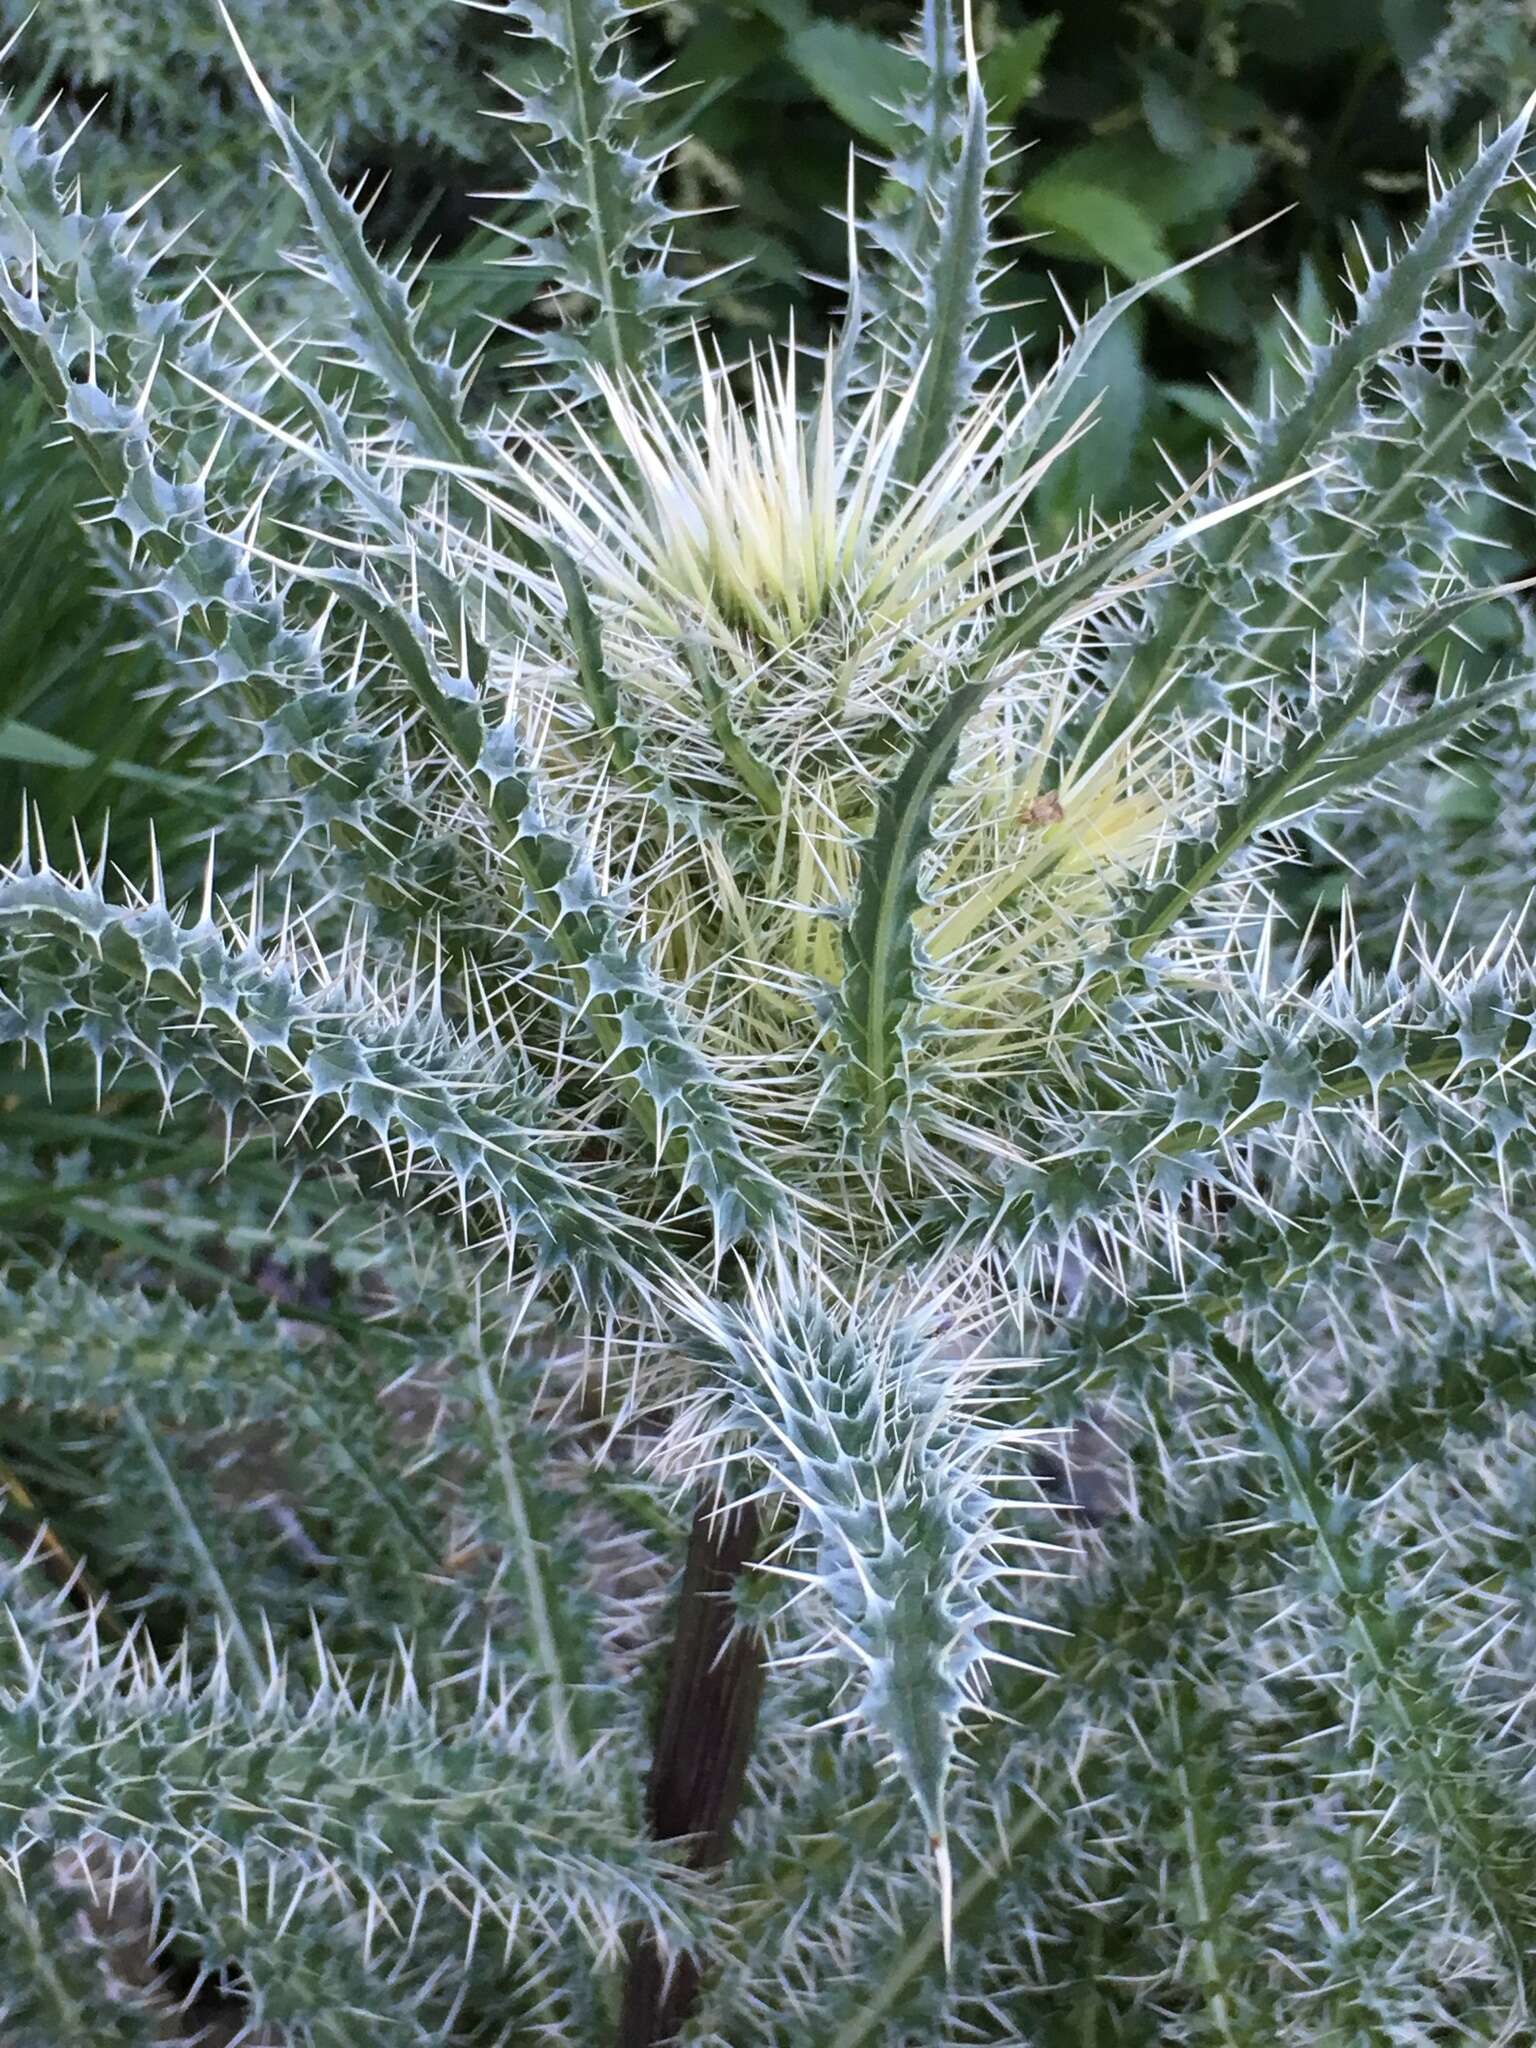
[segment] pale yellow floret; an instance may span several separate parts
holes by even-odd
[[[1049,756],[1016,752],[1017,741],[989,735],[960,781],[939,834],[919,923],[934,993],[928,1020],[946,1032],[946,1063],[974,1074],[1043,1045],[1049,1014],[1038,993],[1042,970],[1071,964],[1103,924],[1116,886],[1153,868],[1167,833],[1178,773],[1129,742],[1045,793],[1040,782]],[[812,1038],[815,994],[841,982],[841,909],[854,894],[859,842],[870,826],[878,779],[822,772],[792,785],[761,870],[747,885],[721,853],[680,863],[650,896],[668,901],[669,971],[691,981],[712,970],[717,979],[708,1028],[718,1057],[753,1063],[798,1057]]]

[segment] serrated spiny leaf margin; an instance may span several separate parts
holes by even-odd
[[[978,1368],[976,1335],[929,1305],[858,1297],[829,1314],[824,1288],[808,1292],[785,1273],[771,1293],[756,1286],[738,1311],[684,1304],[712,1390],[711,1437],[720,1445],[704,1469],[722,1490],[733,1479],[784,1503],[785,1519],[764,1569],[782,1572],[795,1591],[786,1605],[796,1621],[794,1657],[832,1658],[845,1672],[832,1708],[871,1736],[922,1816],[947,1906],[949,1894],[948,1797],[962,1715],[980,1700],[988,1658],[1009,1658],[996,1639],[1001,1630],[1025,1625],[1003,1587],[1016,1570],[1007,1561],[1007,1542],[1028,1543],[1003,1490],[1028,1474],[1019,1435],[988,1426],[982,1398],[969,1411],[956,1386]]]
[[[562,1126],[547,1092],[512,1049],[479,1043],[444,1020],[429,988],[397,1009],[369,985],[362,961],[312,962],[300,930],[241,931],[217,920],[209,900],[198,915],[178,916],[157,893],[119,904],[108,900],[89,871],[73,880],[29,858],[0,877],[0,923],[10,972],[3,1010],[5,1038],[44,1048],[52,1041],[79,1040],[99,1064],[141,1064],[155,1076],[170,1103],[182,1085],[212,1098],[229,1118],[250,1110],[299,1127],[318,1109],[380,1149],[391,1170],[443,1185],[466,1210],[485,1203],[497,1240],[531,1245],[538,1258],[583,1280],[634,1278],[644,1258],[632,1222],[573,1163],[575,1133]]]
[[[105,1658],[88,1647],[56,1668],[53,1654],[37,1656],[9,1690],[0,1746],[0,1830],[8,1853],[40,1841],[63,1847],[100,1835],[174,1869],[206,1857],[212,1876],[234,1877],[241,1868],[264,1887],[269,1869],[294,1888],[333,1888],[340,1899],[416,1912],[447,1906],[461,1958],[472,1955],[481,1914],[505,1933],[519,1904],[561,1916],[601,1953],[613,1951],[621,1924],[638,1912],[669,1945],[688,1928],[691,1914],[683,1876],[623,1826],[624,1802],[591,1758],[579,1774],[553,1780],[545,1756],[522,1735],[510,1703],[490,1697],[449,1743],[407,1664],[387,1675],[387,1689],[365,1712],[336,1672],[307,1694],[273,1669],[262,1691],[243,1693],[221,1663],[197,1683],[134,1640]]]
[[[657,98],[635,74],[627,47],[627,9],[608,0],[515,0],[505,9],[533,50],[510,91],[517,103],[517,118],[539,134],[526,177],[515,196],[528,206],[534,225],[505,230],[517,253],[507,261],[549,282],[561,323],[534,336],[528,353],[555,385],[580,399],[595,395],[594,369],[668,376],[670,344],[678,339],[692,300],[672,250],[678,225],[659,188],[673,148],[655,132]]]
[[[875,253],[875,261],[852,278],[850,377],[857,384],[862,363],[883,354],[894,356],[918,382],[920,394],[902,453],[901,474],[910,484],[932,464],[986,367],[978,349],[982,319],[998,267],[991,236],[993,152],[984,97],[977,74],[968,3],[961,24],[953,0],[924,0],[908,48],[916,78],[911,91],[891,109],[897,144],[882,165],[886,188],[875,214],[853,225]]]
[[[402,605],[348,572],[331,572],[324,585],[359,612],[385,640],[443,746],[468,773],[513,865],[523,876],[535,957],[571,975],[580,1014],[596,1035],[647,1136],[681,1168],[682,1188],[703,1193],[723,1242],[773,1211],[775,1198],[769,1177],[750,1163],[670,1000],[601,888],[580,838],[540,782],[532,752],[521,739],[510,697],[498,726],[488,719],[470,680],[487,665],[461,605],[457,614],[459,662],[468,674],[442,665],[422,620],[401,615]],[[356,214],[334,187],[324,166],[273,102],[245,59],[264,111],[279,136],[325,262],[325,276],[351,315],[354,340],[365,363],[404,408],[418,452],[438,463],[474,467],[496,462],[495,445],[464,422],[465,380],[423,355],[405,290],[368,251]],[[561,561],[559,580],[590,673],[593,637],[571,563]],[[412,545],[407,566],[418,575],[424,566]]]
[[[1333,559],[1322,575],[1318,528],[1325,528],[1334,482],[1342,483],[1340,510],[1349,513],[1363,400],[1383,363],[1435,334],[1434,292],[1446,277],[1474,260],[1475,238],[1490,201],[1515,164],[1527,132],[1528,108],[1485,148],[1463,176],[1440,191],[1417,234],[1383,264],[1362,256],[1366,280],[1354,292],[1353,316],[1319,343],[1300,338],[1301,391],[1252,418],[1226,461],[1215,491],[1229,499],[1311,469],[1317,481],[1297,499],[1289,522],[1247,519],[1223,526],[1203,551],[1198,579],[1175,578],[1156,605],[1151,632],[1125,651],[1116,681],[1114,714],[1105,727],[1105,738],[1172,680],[1191,676],[1209,647],[1240,648],[1239,673],[1245,681],[1264,677],[1273,651],[1290,652],[1287,635],[1308,624],[1338,587]],[[1369,491],[1358,502],[1366,533],[1381,514]],[[1411,461],[1402,468],[1406,496],[1415,468]]]
[[[1480,1758],[1477,1725],[1456,1700],[1453,1686],[1414,1643],[1414,1627],[1390,1598],[1386,1554],[1361,1541],[1352,1528],[1354,1502],[1324,1482],[1316,1433],[1289,1415],[1268,1374],[1250,1352],[1214,1333],[1210,1340],[1214,1367],[1249,1410],[1254,1429],[1281,1472],[1291,1515],[1316,1553],[1320,1570],[1340,1611],[1349,1655],[1345,1679],[1384,1754],[1378,1769],[1425,1809],[1449,1883],[1492,1923],[1517,1986],[1522,2010],[1529,2009],[1536,1986],[1536,1899],[1529,1876],[1536,1851],[1536,1819],[1512,1802],[1513,1789]]]
[[[1175,1287],[1197,1291],[1221,1207],[1235,1195],[1242,1225],[1280,1208],[1274,1235],[1283,1243],[1285,1206],[1291,1189],[1353,1190],[1364,1240],[1414,1232],[1484,1188],[1503,1201],[1533,1163],[1529,1131],[1535,993],[1529,964],[1508,947],[1503,956],[1450,963],[1406,954],[1393,973],[1364,975],[1344,957],[1326,985],[1256,986],[1214,1004],[1184,1003],[1172,983],[1126,1004],[1145,1031],[1145,1064],[1103,1076],[1104,1097],[1091,1109],[1025,1118],[1017,1132],[1032,1158],[1009,1170],[1001,1198],[973,1200],[962,1228],[981,1230],[1011,1257],[1048,1265],[1086,1256],[1111,1275],[1151,1259],[1175,1276]]]
[[[7,285],[0,308],[26,366],[59,404],[114,499],[114,514],[155,562],[169,631],[203,630],[216,689],[234,688],[248,700],[259,729],[259,757],[280,764],[302,791],[301,827],[332,832],[358,861],[364,891],[386,910],[437,916],[444,883],[444,835],[420,830],[421,803],[401,769],[400,749],[353,678],[339,684],[327,671],[325,643],[311,616],[256,586],[246,538],[213,529],[203,480],[181,483],[163,466],[146,421],[147,393],[131,403],[69,376],[79,338],[66,321]],[[534,956],[570,978],[572,1004],[596,1038],[648,1142],[668,1156],[683,1192],[699,1191],[723,1242],[774,1210],[771,1177],[750,1159],[679,1017],[677,1001],[660,983],[600,883],[579,829],[561,814],[517,728],[511,699],[493,723],[471,681],[486,661],[460,605],[450,612],[459,643],[446,665],[426,618],[350,570],[309,575],[384,637],[404,688],[421,703],[441,743],[467,779],[523,889],[523,938]],[[414,393],[413,432],[436,459],[460,460],[485,449],[461,422],[462,391],[419,353],[396,283],[378,267],[323,168],[274,106],[318,234],[334,254],[333,279],[383,366]],[[405,572],[438,593],[429,557],[387,495],[348,464],[347,476],[369,515],[390,517],[392,543],[404,546]],[[463,934],[466,952],[497,953],[472,927]],[[335,472],[338,459],[320,448],[311,473]],[[261,440],[260,416],[247,410],[238,424]],[[118,318],[138,303],[136,274]],[[478,922],[495,930],[493,904]]]

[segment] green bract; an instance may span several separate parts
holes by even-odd
[[[135,1221],[86,1158],[7,1162],[6,1201],[33,1222],[0,1286],[0,1392],[34,1463],[90,1467],[50,1530],[20,1477],[5,1520],[0,1975],[8,2042],[192,2040],[213,1985],[252,2041],[764,2044],[1516,2039],[1533,1977],[1528,1404],[1536,993],[1508,900],[1459,927],[1440,872],[1401,918],[1420,847],[1367,821],[1477,718],[1529,749],[1521,586],[1483,567],[1463,507],[1531,483],[1536,291],[1513,125],[1435,194],[1418,233],[1370,267],[1275,401],[1144,517],[1040,544],[1031,507],[1055,460],[1087,434],[1093,355],[1146,284],[1099,309],[1037,384],[983,346],[997,283],[988,117],[968,25],[926,0],[879,220],[853,221],[846,325],[820,356],[788,339],[735,366],[686,326],[691,278],[647,89],[627,70],[621,11],[522,5],[524,114],[540,131],[521,257],[556,287],[528,324],[510,388],[422,342],[421,307],[233,39],[307,220],[313,331],[270,333],[217,280],[175,281],[142,220],[76,205],[65,148],[8,115],[0,139],[0,327],[100,487],[96,512],[164,644],[176,726],[244,820],[193,885],[153,847],[137,883],[39,817],[0,880],[0,1034],[49,1077],[188,1132]],[[1302,832],[1358,846],[1378,900],[1310,945],[1277,907],[1274,871]],[[1532,794],[1504,779],[1508,849],[1531,846]],[[130,1982],[118,1895],[145,1924]]]

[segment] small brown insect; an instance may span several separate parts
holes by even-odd
[[[1029,825],[1039,825],[1060,822],[1064,814],[1060,799],[1056,792],[1050,791],[1037,796],[1027,807],[1023,815],[1023,822]]]

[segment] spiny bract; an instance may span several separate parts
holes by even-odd
[[[789,340],[735,366],[699,331],[650,91],[630,70],[619,9],[525,3],[522,114],[540,135],[516,259],[551,283],[512,366],[426,349],[417,301],[252,68],[251,84],[308,221],[301,328],[271,332],[215,279],[184,277],[142,213],[86,210],[46,123],[0,122],[0,326],[96,479],[103,563],[166,654],[166,688],[235,810],[223,849],[152,847],[139,884],[35,818],[0,886],[0,1032],[59,1094],[55,1142],[4,1154],[25,1231],[0,1286],[0,1387],[28,1453],[9,1488],[0,1773],[5,2024],[17,2041],[201,2039],[211,1985],[252,2041],[709,2044],[1518,2038],[1533,1986],[1528,1402],[1534,1003],[1513,858],[1460,929],[1436,873],[1401,920],[1422,845],[1382,829],[1383,797],[1483,717],[1529,723],[1529,629],[1491,516],[1536,474],[1536,249],[1512,126],[1433,194],[1420,230],[1360,272],[1327,334],[1297,332],[1290,378],[1159,508],[1042,551],[1030,515],[1039,480],[1092,421],[1094,350],[1152,280],[1095,311],[1039,381],[985,351],[999,265],[990,133],[969,23],[924,0],[878,217],[851,217],[847,319],[824,349]],[[1307,837],[1362,852],[1375,900],[1320,937],[1287,917],[1275,873]],[[150,1202],[113,1179],[105,1099]],[[1510,846],[1531,842],[1530,788],[1512,788]]]

